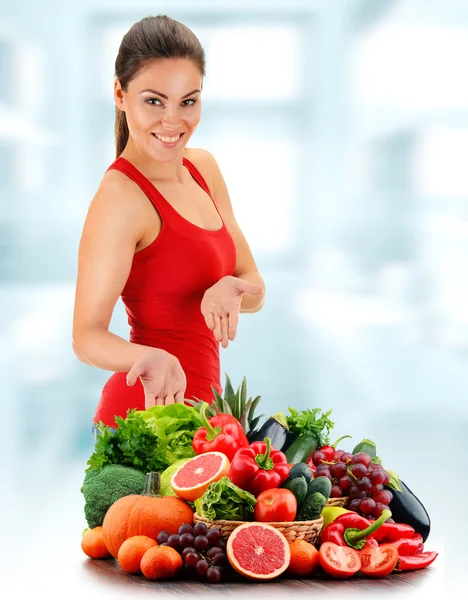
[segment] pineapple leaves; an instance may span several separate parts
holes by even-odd
[[[240,423],[246,435],[253,431],[258,424],[260,419],[263,415],[255,416],[255,412],[262,397],[258,396],[253,399],[250,397],[247,401],[247,382],[245,376],[235,393],[230,377],[225,373],[226,382],[223,396],[219,394],[216,388],[212,385],[213,400],[206,412],[206,416],[211,417],[221,413],[233,415]],[[195,396],[195,400],[185,398],[185,402],[199,411],[204,402]]]

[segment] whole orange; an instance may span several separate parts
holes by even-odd
[[[147,578],[156,580],[171,579],[175,577],[182,567],[183,562],[180,554],[173,548],[169,546],[153,546],[146,551],[141,560],[140,565],[141,571]]]
[[[94,528],[87,530],[84,534],[81,541],[81,547],[83,551],[88,557],[96,559],[110,558],[111,556],[104,542],[103,535],[102,526],[98,526]]]
[[[147,536],[141,535],[137,535],[126,539],[119,548],[118,555],[118,560],[119,564],[124,571],[128,573],[141,573],[140,564],[141,560],[146,551],[150,548],[157,545],[155,540]]]
[[[291,558],[286,574],[294,576],[305,577],[309,576],[317,570],[319,566],[319,551],[310,543],[303,540],[296,540],[290,544]]]

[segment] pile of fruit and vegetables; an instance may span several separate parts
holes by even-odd
[[[261,397],[248,398],[245,378],[235,393],[228,374],[223,397],[213,388],[213,404],[197,401],[153,407],[144,411],[129,410],[125,419],[117,416],[115,432],[101,423],[95,449],[88,461],[81,490],[85,501],[84,514],[88,526],[82,533],[81,548],[92,559],[114,559],[122,570],[155,580],[192,579],[215,583],[234,577],[268,581],[278,577],[316,577],[320,578],[385,577],[392,573],[428,568],[438,555],[424,547],[430,532],[430,519],[424,506],[397,474],[383,466],[374,442],[366,438],[348,451],[340,447],[349,434],[330,444],[331,410],[288,408],[288,415],[281,412],[258,424],[264,415],[255,416]]]

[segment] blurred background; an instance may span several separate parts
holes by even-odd
[[[78,245],[86,212],[106,168],[114,161],[113,67],[121,37],[133,23],[148,15],[167,14],[191,27],[205,47],[207,62],[202,121],[188,146],[206,148],[216,157],[226,179],[237,218],[248,240],[267,287],[267,301],[262,312],[242,316],[236,341],[222,352],[222,373],[228,373],[236,388],[246,375],[249,395],[262,395],[261,410],[265,417],[290,407],[333,409],[334,438],[350,433],[348,451],[364,437],[374,440],[384,465],[397,472],[423,501],[431,516],[436,540],[444,536],[444,511],[434,475],[450,471],[445,448],[466,447],[468,376],[468,202],[468,81],[465,74],[468,51],[468,2],[464,0],[239,0],[159,1],[83,0],[76,2],[19,0],[2,4],[0,11],[0,370],[3,391],[0,397],[4,421],[1,439],[7,494],[1,500],[10,515],[6,530],[27,529],[29,536],[58,550],[57,537],[76,551],[85,524],[79,488],[93,444],[91,422],[102,387],[111,373],[80,364],[71,348],[71,332]],[[116,305],[111,330],[128,339],[129,329],[122,303]]]

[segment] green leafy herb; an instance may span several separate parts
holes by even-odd
[[[179,404],[173,404],[165,406],[155,406],[144,411],[139,411],[132,409],[127,412],[126,418],[116,417],[117,428],[114,433],[102,423],[98,424],[97,428],[102,435],[98,436],[94,452],[88,461],[89,469],[101,468],[107,464],[119,464],[134,467],[145,472],[162,471],[177,460],[195,456],[192,446],[193,437],[195,432],[202,424],[199,413],[193,408]]]
[[[96,448],[87,463],[89,465],[86,471],[93,469],[99,469],[108,464],[119,464],[136,468],[145,472],[160,471],[167,466],[160,453],[160,445],[159,438],[147,427],[144,419],[135,414],[135,408],[128,412],[127,418],[115,417],[117,428],[114,433],[101,422],[96,427],[101,434],[97,436]]]
[[[287,416],[287,422],[290,432],[297,435],[302,435],[306,434],[316,436],[320,445],[330,444],[329,434],[334,426],[334,422],[330,420],[331,410],[324,413],[321,408],[307,409],[299,411],[290,407],[288,408],[290,415]]]
[[[250,521],[253,519],[254,507],[257,501],[255,497],[250,493],[238,487],[226,476],[217,481],[209,485],[202,497],[195,501],[195,505],[197,514],[210,520],[216,520],[220,519],[227,520]]]

